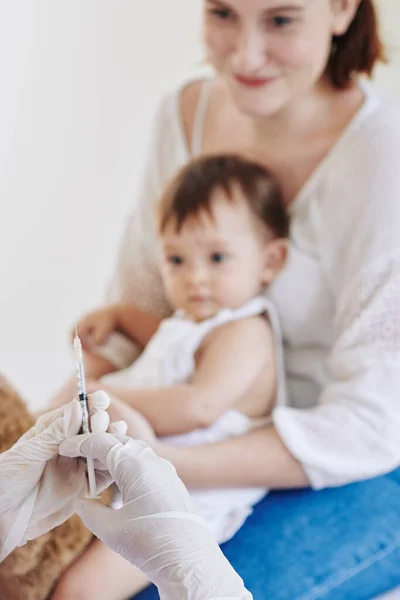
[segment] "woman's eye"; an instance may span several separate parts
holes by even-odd
[[[228,9],[219,9],[215,8],[209,10],[209,13],[214,16],[222,20],[227,20],[232,16],[232,12]]]
[[[183,260],[181,257],[177,256],[171,256],[169,257],[168,258],[168,262],[174,265],[179,265],[183,264]]]
[[[216,252],[218,253],[213,253],[211,256],[211,261],[215,263],[220,263],[225,261],[227,257],[228,256],[224,253],[220,253]]]

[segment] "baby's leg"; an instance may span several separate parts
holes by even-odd
[[[122,420],[126,422],[128,427],[126,434],[135,439],[139,439],[145,442],[152,447],[156,439],[154,432],[150,424],[143,415],[124,402],[112,395],[110,407],[108,409],[110,417],[110,422],[113,422]]]
[[[142,590],[149,585],[149,580],[134,566],[108,548],[99,540],[95,540],[84,553],[68,570],[60,582],[50,600],[126,600]]]

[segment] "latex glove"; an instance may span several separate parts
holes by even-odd
[[[81,427],[82,415],[79,402],[75,400],[68,404],[41,416],[33,427],[10,449],[0,455],[0,563],[15,547],[20,546],[59,525],[74,513],[73,503],[75,498],[87,492],[86,466],[84,461],[74,461],[59,456],[58,449],[60,443],[70,436],[76,435]],[[106,410],[110,402],[109,398],[103,391],[89,396],[89,408],[92,431],[106,431],[109,420]],[[97,484],[100,491],[112,482],[109,474],[104,470],[97,472]]]
[[[105,465],[121,490],[124,506],[117,511],[84,498],[76,503],[76,511],[89,529],[109,547],[142,570],[157,585],[162,600],[209,600],[213,599],[248,600],[253,597],[245,589],[242,581],[225,558],[203,519],[197,515],[190,496],[171,463],[157,456],[146,444],[124,436],[114,436],[106,433],[96,435],[80,436],[66,440],[60,446],[60,453],[66,456],[91,456]]]

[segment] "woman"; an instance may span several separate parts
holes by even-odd
[[[285,342],[289,406],[275,409],[272,425],[213,447],[211,462],[208,447],[193,449],[190,461],[197,464],[195,477],[190,478],[179,450],[159,447],[158,452],[171,460],[187,486],[263,486],[277,490],[260,503],[236,537],[221,548],[256,599],[370,598],[400,583],[400,472],[398,468],[400,453],[400,368],[400,119],[398,113],[358,76],[371,73],[376,61],[383,58],[372,0],[204,0],[204,39],[208,57],[217,74],[209,79],[191,81],[164,100],[157,116],[144,187],[126,233],[112,290],[112,298],[135,302],[139,309],[168,314],[158,273],[156,248],[152,231],[152,207],[166,181],[194,154],[234,151],[264,163],[278,179],[291,212],[291,249],[288,264],[270,294],[280,314]],[[111,365],[91,358],[91,375],[97,377]],[[156,599],[156,591],[152,587],[138,595],[139,600]],[[225,480],[216,479],[212,465],[225,466]],[[234,446],[237,460],[233,466],[227,459]]]

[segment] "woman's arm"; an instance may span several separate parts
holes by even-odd
[[[322,390],[317,406],[304,410],[283,406],[276,408],[273,414],[273,422],[284,443],[301,463],[314,489],[339,486],[381,475],[397,468],[400,463],[400,183],[400,118],[388,106],[374,114],[381,121],[373,122],[374,112],[369,123],[360,125],[359,137],[352,138],[351,151],[334,170],[335,175],[320,188],[324,191],[309,210],[319,227],[316,250],[325,282],[334,303],[332,326],[334,340],[325,364],[330,379]],[[309,328],[316,332],[318,316]]]
[[[188,488],[251,487],[264,487],[272,489],[285,489],[309,487],[309,482],[300,463],[296,460],[283,443],[273,425],[256,429],[245,435],[229,439],[222,442],[196,447],[183,449],[170,446],[158,441],[154,443],[154,448],[158,455],[170,461],[175,467],[179,476]]]

